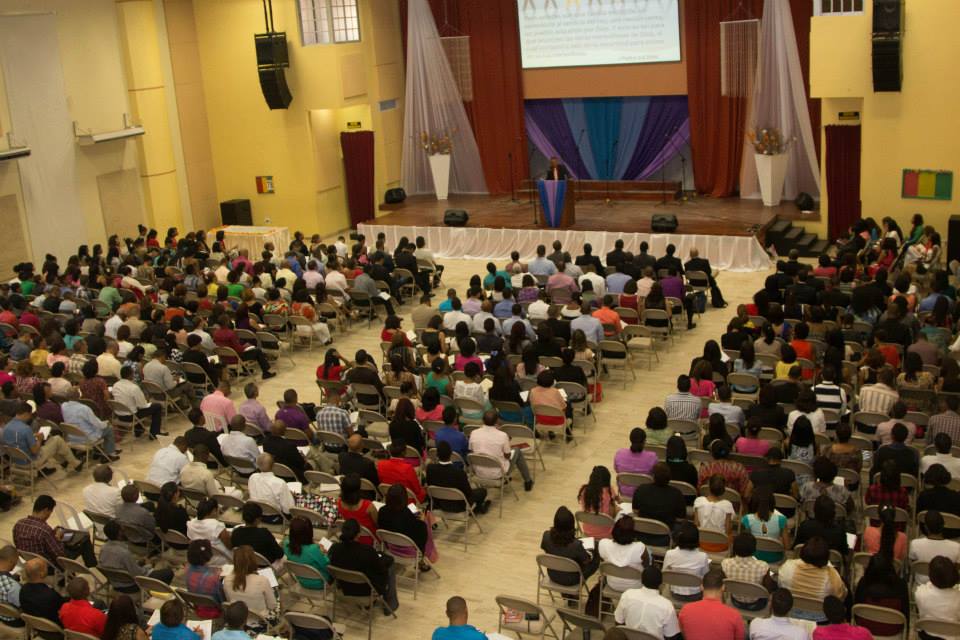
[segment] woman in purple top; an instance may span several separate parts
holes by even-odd
[[[630,448],[620,448],[616,453],[614,459],[614,468],[617,473],[633,473],[650,474],[653,467],[657,462],[657,455],[651,451],[643,451],[646,439],[646,433],[644,429],[635,426],[630,433]],[[621,484],[619,486],[621,495],[625,498],[632,498],[635,487]]]

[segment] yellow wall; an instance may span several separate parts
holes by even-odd
[[[59,44],[66,92],[71,115],[81,128],[97,131],[121,129],[123,113],[129,112],[115,5],[113,0],[0,0],[0,14],[23,12],[54,12],[57,17]],[[85,217],[87,238],[76,238],[76,244],[105,242],[106,234],[97,181],[98,176],[137,167],[136,146],[128,142],[114,142],[80,149],[75,158],[76,187],[83,211],[76,213]],[[26,233],[50,233],[56,230],[31,228],[29,213],[24,210],[16,161],[0,162],[0,197],[16,193],[19,201]],[[4,87],[0,86],[0,131],[7,132],[11,126]],[[130,213],[141,220],[142,211]]]
[[[905,30],[903,40],[903,84],[901,93],[874,93],[872,88],[871,59],[872,2],[865,2],[866,14],[859,16],[826,16],[813,18],[811,29],[811,94],[822,99],[823,125],[836,123],[837,111],[853,108],[861,111],[862,138],[861,193],[863,216],[879,219],[890,214],[906,229],[913,213],[922,213],[926,221],[945,234],[948,216],[956,212],[960,186],[960,129],[956,125],[955,105],[960,101],[960,41],[956,36],[956,25],[960,23],[960,3],[955,0],[916,0],[905,2]],[[954,200],[949,202],[900,198],[903,168],[950,170],[954,172]],[[829,214],[827,193],[821,204],[825,219]]]
[[[334,151],[339,158],[339,135],[315,136],[311,126],[311,111],[335,110],[333,121],[339,130],[347,120],[362,120],[363,128],[375,131],[375,196],[378,203],[385,189],[398,184],[402,128],[402,60],[396,2],[361,1],[361,43],[302,47],[295,0],[273,0],[275,30],[287,32],[290,65],[285,76],[294,99],[287,110],[269,110],[260,92],[252,34],[265,31],[261,0],[194,0],[194,8],[218,199],[250,198],[255,224],[267,223],[328,235],[349,225],[342,175],[320,178],[316,174],[318,157],[332,158]],[[256,194],[255,176],[273,175],[275,194]],[[398,98],[398,109],[379,113],[377,101]],[[318,143],[328,147],[316,149]]]

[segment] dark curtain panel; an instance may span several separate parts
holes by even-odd
[[[358,131],[356,132],[341,132],[340,137],[346,180],[346,192],[351,224],[352,227],[375,217],[374,180],[374,135],[372,131]]]
[[[848,227],[861,217],[860,182],[861,152],[861,126],[830,125],[825,127],[826,151],[826,189],[829,213],[829,236],[832,241],[845,233]]]

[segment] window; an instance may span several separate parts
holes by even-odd
[[[815,11],[816,15],[829,15],[862,14],[864,10],[863,4],[865,0],[814,0]]]
[[[359,16],[357,5],[357,0],[298,0],[300,15],[302,42],[304,46],[308,45],[353,42],[360,42]]]

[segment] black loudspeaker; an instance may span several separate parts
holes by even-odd
[[[873,34],[899,34],[902,32],[903,20],[903,4],[902,0],[873,0]]]
[[[953,260],[960,260],[960,215],[953,215],[949,218],[948,225],[947,252],[947,263]]]
[[[293,99],[286,82],[284,69],[281,67],[258,68],[259,79],[263,95],[270,109],[284,109],[288,108]]]
[[[466,210],[460,209],[449,209],[445,211],[443,221],[446,226],[462,227],[467,225],[468,220],[468,214]]]
[[[285,32],[269,32],[271,33],[254,34],[257,62],[258,67],[271,66],[289,66],[289,59]]]
[[[795,205],[802,211],[813,211],[815,207],[815,201],[807,192],[802,192],[795,198]]]
[[[677,217],[672,214],[656,214],[652,216],[651,225],[651,229],[653,232],[666,233],[672,233],[677,229],[678,223]]]
[[[386,191],[384,198],[386,204],[393,204],[402,203],[406,198],[406,194],[404,188],[393,188]]]
[[[221,218],[223,225],[241,225],[252,226],[252,213],[251,204],[249,199],[234,199],[232,200],[224,201],[220,203]]]
[[[897,36],[891,37],[874,37],[872,43],[872,60],[873,86],[875,92],[897,92],[901,90],[902,80],[901,39]]]

